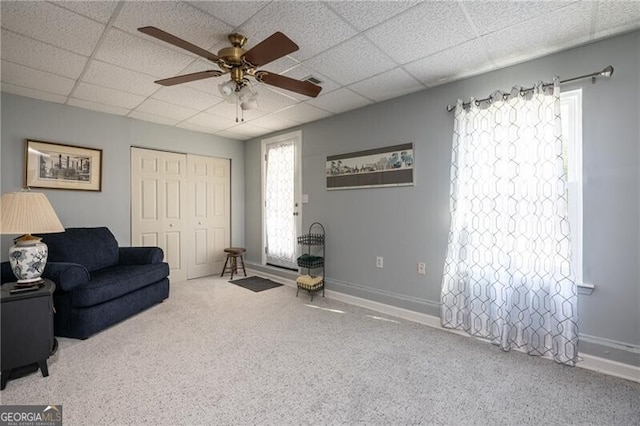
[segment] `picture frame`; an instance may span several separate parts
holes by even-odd
[[[33,188],[58,189],[67,190],[94,191],[100,192],[102,188],[102,150],[100,149],[50,142],[25,139],[25,186]]]
[[[414,171],[415,159],[413,143],[402,144],[337,155],[328,156],[326,162],[326,180],[327,190],[353,189],[362,188],[408,186],[414,186]]]

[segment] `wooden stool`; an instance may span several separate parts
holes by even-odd
[[[230,271],[231,273],[231,279],[233,279],[233,275],[238,273],[238,257],[240,261],[244,275],[246,277],[246,271],[243,259],[243,255],[246,251],[246,248],[236,247],[224,248],[224,252],[228,254],[220,277],[224,276],[225,272]]]

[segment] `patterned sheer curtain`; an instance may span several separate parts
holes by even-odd
[[[265,194],[266,199],[265,218],[268,262],[288,267],[296,267],[296,250],[295,219],[293,212],[295,197],[294,193],[295,165],[295,142],[291,140],[267,145],[266,177]]]
[[[470,108],[464,108],[461,100],[456,105],[452,155],[450,203],[451,223],[442,289],[441,321],[444,327],[464,330],[472,335],[488,339],[505,351],[515,347],[534,355],[550,355],[559,363],[575,365],[577,354],[578,329],[577,324],[577,289],[570,267],[570,233],[567,212],[567,199],[561,134],[559,81],[556,77],[553,84],[538,83],[531,92],[515,88],[509,93],[495,92],[487,103],[477,103],[472,98]]]

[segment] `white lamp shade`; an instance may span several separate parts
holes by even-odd
[[[63,232],[64,228],[47,198],[44,193],[30,192],[16,192],[3,194],[0,200],[0,233],[5,234],[14,234],[18,235],[40,233]]]

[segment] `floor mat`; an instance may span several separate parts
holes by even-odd
[[[258,292],[278,287],[284,285],[265,278],[254,276],[249,277],[235,280],[229,282],[256,292]]]

